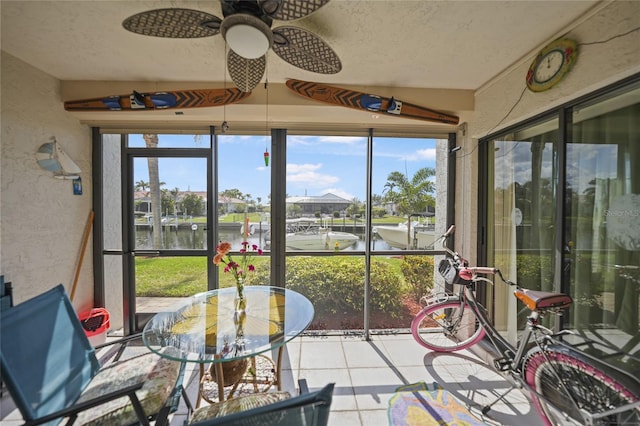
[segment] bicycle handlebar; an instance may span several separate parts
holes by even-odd
[[[446,240],[455,232],[455,226],[453,223],[441,237],[443,249],[450,255],[452,256],[458,267],[458,276],[463,279],[469,281],[473,280],[473,277],[477,274],[498,275],[502,281],[511,286],[517,286],[517,283],[511,281],[505,278],[498,268],[490,267],[482,267],[478,266],[472,267],[466,266],[467,260],[461,257],[458,253],[453,251],[446,246]]]
[[[500,272],[497,268],[487,267],[467,267],[463,269],[469,270],[473,273],[478,274],[476,273],[485,274],[496,274]]]
[[[445,251],[457,260],[461,259],[459,255],[451,250],[446,246],[446,242],[449,237],[454,233],[455,229],[455,225],[453,223],[447,230],[444,234],[443,234],[437,239],[442,241],[442,246]]]
[[[455,225],[453,223],[447,230],[443,236],[445,239],[454,233],[455,229]]]
[[[517,288],[517,283],[510,280],[506,279],[498,268],[488,267],[464,267],[459,270],[458,275],[462,278],[469,281],[474,279],[473,278],[476,274],[480,274],[495,275],[499,276],[502,281],[510,286],[516,286]]]

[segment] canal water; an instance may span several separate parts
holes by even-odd
[[[206,226],[194,224],[195,225],[181,224],[181,227],[169,226],[165,226],[163,230],[163,245],[162,249],[171,249],[176,250],[185,249],[205,249],[206,235]],[[218,230],[220,240],[230,242],[234,250],[239,249],[243,238],[239,226],[226,226],[222,227]],[[136,230],[136,250],[153,250],[153,234],[148,227],[138,227]],[[264,238],[267,233],[267,229],[261,229],[257,223],[254,227],[254,233],[247,238],[251,244],[255,244],[264,249],[265,245]],[[342,251],[364,251],[365,247],[364,239],[364,235],[354,232],[359,238],[356,244],[345,249]],[[383,239],[376,239],[374,246],[374,250],[391,250],[390,246],[385,243]]]

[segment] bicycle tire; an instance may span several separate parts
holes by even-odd
[[[484,338],[485,332],[469,305],[465,302],[450,300],[428,306],[418,313],[412,321],[411,328],[413,337],[421,346],[437,352],[451,352],[469,348]],[[435,332],[439,328],[443,333]]]
[[[576,351],[561,345],[552,345],[544,349],[537,347],[526,353],[524,364],[524,374],[526,383],[532,388],[532,400],[538,412],[547,425],[566,424],[584,425],[585,421],[578,410],[583,409],[592,414],[601,413],[640,400],[640,383],[635,379],[615,369],[602,364]],[[640,425],[640,408],[636,408],[596,420],[594,425]],[[567,395],[563,387],[559,385],[557,377],[560,377],[571,397]],[[538,395],[544,396],[545,400],[541,399]],[[572,401],[575,400],[578,407]],[[555,375],[551,369],[555,370]]]

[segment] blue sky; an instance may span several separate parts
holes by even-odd
[[[319,196],[329,192],[347,199],[357,198],[364,202],[366,193],[366,137],[302,136],[289,135],[287,141],[287,195],[292,196],[312,195]],[[271,151],[270,142],[265,136],[250,136],[220,135],[219,140],[219,191],[236,188],[255,199],[259,196],[266,204],[270,190],[271,160],[268,168],[264,165],[264,150]],[[386,138],[374,138],[373,155],[373,194],[382,194],[389,173],[396,170],[411,177],[421,167],[435,167],[436,139]],[[165,182],[165,188],[198,191],[206,190],[205,159],[159,158],[160,181]],[[159,135],[159,147],[209,147],[208,135],[195,140],[193,135]],[[149,181],[146,159],[136,159],[134,166],[134,181]],[[145,146],[141,135],[130,135],[130,146]]]

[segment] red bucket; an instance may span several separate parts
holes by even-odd
[[[110,314],[105,308],[94,308],[79,315],[79,319],[84,329],[87,336],[92,344],[95,346],[106,342],[106,332],[110,327]]]

